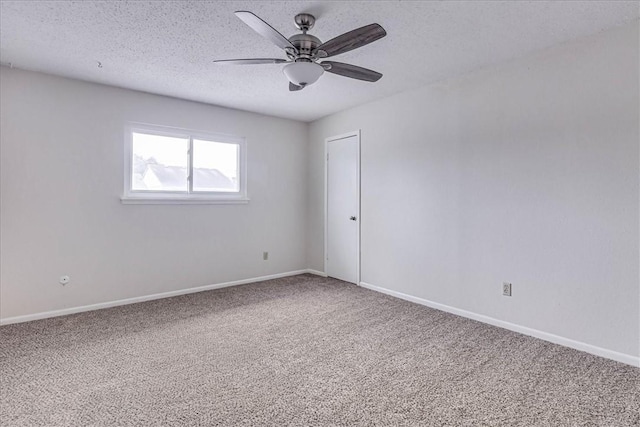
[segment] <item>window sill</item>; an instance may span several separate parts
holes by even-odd
[[[122,204],[135,204],[139,205],[141,204],[164,205],[191,205],[228,204],[248,204],[249,199],[245,197],[235,198],[218,198],[196,197],[148,197],[124,196],[120,198]]]

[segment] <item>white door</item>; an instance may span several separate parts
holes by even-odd
[[[326,249],[326,272],[328,276],[358,284],[359,278],[359,241],[360,221],[359,214],[360,210],[359,149],[360,141],[359,132],[342,137],[331,138],[327,140],[327,210],[326,233],[327,240]]]

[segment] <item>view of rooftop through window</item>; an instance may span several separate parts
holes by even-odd
[[[239,147],[237,144],[223,143],[205,140],[193,139],[193,166],[194,170],[193,179],[193,187],[194,191],[239,191],[238,171]],[[223,177],[217,176],[219,173]]]
[[[133,172],[132,181],[132,190],[153,191],[188,192],[189,158],[188,153],[190,142],[189,138],[149,134],[133,132],[132,149]],[[239,148],[238,144],[218,142],[193,138],[193,145],[193,192],[239,192],[239,182],[238,178],[239,168]]]

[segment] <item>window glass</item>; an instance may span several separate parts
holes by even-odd
[[[189,139],[132,132],[132,191],[155,191],[188,192],[188,157]]]
[[[193,139],[193,191],[212,192],[239,192],[239,144],[225,143],[199,139]]]

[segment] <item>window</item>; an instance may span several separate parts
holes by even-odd
[[[125,173],[125,192],[122,198],[123,203],[246,203],[245,142],[243,138],[226,135],[219,135],[165,127],[131,124],[126,132],[127,150]]]

